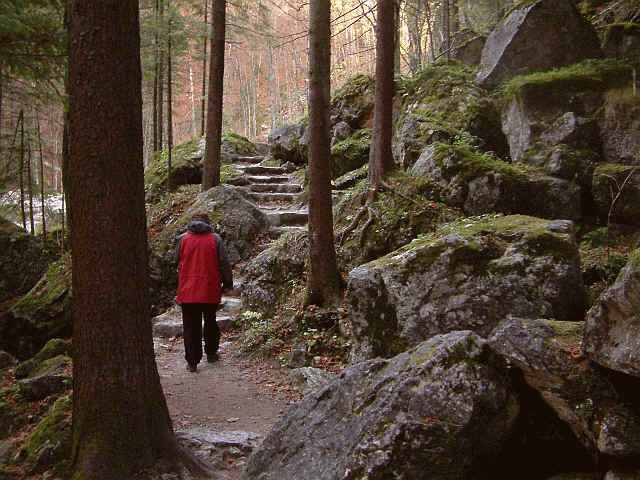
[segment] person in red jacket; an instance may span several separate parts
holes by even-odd
[[[216,321],[216,312],[220,304],[222,295],[233,288],[232,269],[227,252],[219,235],[212,232],[207,212],[198,212],[193,215],[187,227],[187,232],[178,237],[174,258],[179,267],[177,301],[182,307],[184,345],[188,371],[196,373],[198,364],[202,358],[202,339],[203,335],[202,322],[204,317],[204,334],[205,350],[208,362],[218,361],[218,351],[220,336],[220,331]]]

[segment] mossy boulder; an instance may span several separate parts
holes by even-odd
[[[345,193],[334,209],[336,239],[340,245],[336,250],[340,261],[346,268],[351,268],[379,257],[406,245],[419,235],[432,232],[441,224],[462,216],[462,212],[445,204],[429,200],[433,197],[434,184],[422,178],[414,178],[401,171],[393,171],[387,180],[393,190],[379,190],[369,212],[365,206],[368,194],[366,181],[362,181],[355,187]],[[360,212],[360,217],[355,229],[350,232],[346,231]]]
[[[309,139],[308,126],[305,122],[291,125],[285,125],[274,130],[268,135],[268,141],[270,148],[270,154],[273,158],[282,162],[290,162],[296,165],[306,165],[308,157],[308,149]]]
[[[610,369],[625,373],[640,378],[640,250],[635,250],[631,255],[629,261],[619,274],[614,284],[604,292],[593,307],[589,310],[585,326],[584,349],[592,360]]]
[[[512,213],[519,213],[554,219],[569,219],[576,220],[581,217],[581,191],[577,185],[568,181],[546,176],[538,170],[504,162],[492,155],[483,153],[465,144],[450,145],[443,143],[436,143],[426,148],[410,171],[412,175],[434,182],[437,187],[433,192],[432,197],[453,207],[461,208],[468,215],[478,215],[491,212]]]
[[[604,30],[603,50],[606,56],[615,58],[624,59],[636,64],[640,64],[640,23],[634,23],[629,22],[625,23],[615,23],[604,26]]]
[[[599,164],[594,170],[592,189],[597,215],[601,223],[615,223],[640,226],[640,165]]]
[[[202,184],[202,165],[205,148],[205,139],[201,137],[196,137],[172,148],[172,190],[182,185]],[[241,135],[226,132],[222,135],[221,156],[221,181],[238,176],[240,172],[234,172],[230,164],[236,156],[250,156],[258,154],[258,149],[251,141]],[[155,153],[145,171],[145,183],[146,201],[152,203],[157,201],[167,192],[168,168],[168,149]]]
[[[271,314],[280,303],[291,294],[292,283],[303,278],[306,268],[306,262],[308,258],[308,243],[307,232],[301,232],[292,231],[283,234],[269,247],[252,259],[244,266],[241,274],[244,278],[241,293],[242,304],[249,310],[266,314]]]
[[[27,416],[27,405],[18,393],[18,387],[14,384],[10,384],[9,386],[0,388],[0,439],[7,438],[19,430],[28,423]]]
[[[374,79],[368,75],[361,74],[350,79],[335,91],[331,99],[330,110],[330,121],[333,129],[341,122],[345,123],[354,130],[366,129],[370,129],[373,125],[374,87]]]
[[[41,240],[35,237],[0,216],[0,310],[2,310],[2,304],[7,301],[26,294],[38,281],[44,273],[52,260],[52,256],[43,250]]]
[[[152,300],[154,304],[165,304],[174,298],[177,286],[177,268],[174,262],[174,253],[177,237],[184,232],[193,214],[198,211],[206,211],[211,219],[213,231],[221,236],[232,263],[249,258],[253,250],[255,240],[259,233],[268,228],[267,218],[255,205],[247,200],[243,191],[236,187],[225,185],[220,185],[198,195],[192,203],[185,207],[183,211],[170,222],[159,232],[150,239],[151,255]]]
[[[510,388],[505,369],[500,361],[488,348],[486,342],[471,332],[455,332],[422,342],[413,349],[388,360],[377,359],[352,365],[326,384],[311,392],[284,414],[249,460],[244,478],[267,480],[356,478],[366,480],[400,478],[408,480],[466,478],[491,478],[500,468],[496,458],[507,438],[518,412],[518,403]]]
[[[0,346],[19,359],[27,359],[34,355],[52,338],[70,338],[72,329],[71,316],[71,259],[69,255],[51,264],[46,273],[35,286],[6,312],[0,315]]]
[[[14,374],[17,379],[21,379],[36,374],[41,369],[44,362],[59,356],[70,356],[72,347],[71,341],[66,339],[60,339],[56,338],[49,341],[46,344],[35,356],[25,361],[20,363],[16,369]]]
[[[41,400],[49,396],[62,393],[72,388],[72,379],[69,371],[72,364],[71,358],[66,355],[59,355],[52,358],[42,361],[32,373],[28,377],[18,381],[19,389],[20,394],[28,401],[36,401]]]
[[[493,151],[499,156],[505,155],[507,151],[506,140],[501,130],[500,117],[497,107],[484,90],[473,85],[473,69],[455,62],[451,64],[440,64],[430,65],[417,75],[403,82],[400,86],[399,94],[403,100],[402,112],[396,124],[393,146],[393,154],[395,163],[406,170],[412,167],[425,147],[436,142],[452,143],[456,139],[466,138],[472,140],[484,151]]]
[[[337,143],[331,147],[331,173],[332,179],[336,179],[349,172],[357,169],[368,163],[369,157],[369,151],[371,143],[371,132],[368,128],[357,131],[348,138]]]
[[[490,89],[519,74],[547,70],[572,64],[587,58],[598,58],[603,56],[595,29],[579,12],[573,2],[558,2],[554,0],[540,0],[533,2],[524,2],[523,7],[513,9],[497,26],[490,34],[485,44],[480,62],[481,66],[476,78],[478,84]]]
[[[472,330],[482,336],[489,336],[498,323],[507,316],[551,318],[570,321],[582,321],[585,309],[585,296],[580,269],[580,261],[572,221],[552,221],[517,215],[504,217],[494,216],[462,219],[440,227],[433,233],[420,237],[401,249],[350,271],[345,302],[351,314],[353,337],[352,361],[379,356],[388,357],[431,336],[455,330]]]
[[[68,465],[71,453],[72,439],[72,398],[70,394],[56,400],[46,416],[42,419],[30,436],[25,446],[20,452],[18,462],[31,474],[36,474],[44,472],[53,468],[59,473],[63,472]]]
[[[618,390],[609,375],[602,369],[596,368],[582,353],[583,322],[560,322],[552,320],[541,320],[509,318],[499,324],[489,341],[494,349],[522,371],[526,383],[538,392],[544,400],[557,414],[560,419],[568,424],[580,442],[590,451],[613,457],[636,458],[640,455],[640,416],[634,407],[635,399],[630,396],[624,397],[624,390]]]

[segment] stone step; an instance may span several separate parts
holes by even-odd
[[[254,176],[248,176],[246,177],[249,182],[253,184],[279,183],[285,183],[289,181],[289,178],[286,176],[270,176],[266,175],[262,176],[256,175]]]
[[[307,232],[308,230],[306,226],[297,226],[291,225],[289,226],[276,226],[271,228],[270,231],[275,234],[275,238],[277,238],[283,234],[289,232]]]
[[[282,167],[272,167],[256,165],[245,166],[241,165],[237,165],[238,168],[244,171],[245,174],[254,175],[283,175],[287,173],[286,169]]]
[[[270,225],[275,227],[280,226],[301,226],[307,224],[308,220],[308,212],[305,210],[281,210],[279,211],[271,211],[265,212]]]
[[[270,193],[252,192],[248,192],[248,197],[253,201],[257,203],[266,202],[287,202],[292,203],[296,201],[298,194],[290,193]]]
[[[152,329],[153,337],[168,338],[179,337],[183,335],[183,326],[181,317],[172,317],[171,318],[167,318],[158,321],[154,321]],[[235,326],[235,320],[228,316],[216,316],[216,321],[221,331],[227,331],[233,329]]]
[[[302,187],[298,184],[292,183],[284,183],[280,184],[274,183],[265,183],[263,184],[254,184],[249,186],[249,190],[252,192],[264,192],[269,193],[269,192],[292,193],[299,193],[302,191]]]
[[[253,165],[261,163],[264,159],[266,157],[262,156],[238,156],[234,158],[234,163],[244,163]]]

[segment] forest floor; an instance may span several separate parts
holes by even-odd
[[[220,360],[214,363],[207,363],[205,356],[199,365],[196,373],[187,372],[182,338],[168,339],[156,339],[156,360],[170,414],[176,432],[199,429],[216,432],[250,432],[258,435],[260,442],[288,405],[299,399],[290,385],[286,373],[272,366],[269,362],[250,356],[242,351],[236,335],[232,332],[222,334],[219,352]],[[243,470],[248,452],[239,452],[236,448],[235,452],[219,452],[216,463],[225,470],[228,479],[239,479]]]

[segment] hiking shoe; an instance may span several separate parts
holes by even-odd
[[[219,360],[219,357],[217,353],[213,353],[211,354],[207,354],[207,359],[208,363],[213,363]]]
[[[190,372],[197,372],[197,364],[192,363],[188,363],[186,369]]]

